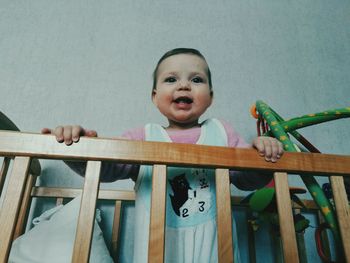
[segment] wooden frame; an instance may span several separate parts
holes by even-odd
[[[73,256],[73,262],[88,262],[91,239],[92,224],[98,192],[100,161],[119,161],[125,163],[149,164],[154,165],[153,185],[157,185],[158,193],[152,193],[149,257],[149,262],[164,262],[165,190],[166,165],[180,166],[215,168],[218,193],[217,200],[218,236],[218,248],[219,262],[224,263],[233,262],[233,245],[226,242],[232,234],[231,223],[231,213],[226,210],[230,207],[230,195],[227,169],[245,170],[258,170],[275,172],[277,203],[281,226],[282,239],[285,262],[297,262],[298,256],[290,203],[287,178],[287,172],[300,174],[337,175],[331,177],[340,229],[343,240],[343,245],[347,262],[350,262],[350,231],[349,224],[350,220],[348,202],[341,176],[350,176],[350,156],[304,153],[288,153],[277,163],[267,163],[254,150],[169,143],[129,141],[98,138],[81,138],[80,142],[69,147],[62,144],[58,144],[53,136],[27,133],[0,131],[0,156],[15,158],[14,164],[7,188],[3,190],[4,200],[0,209],[0,229],[9,229],[0,233],[0,262],[6,262],[17,222],[26,183],[33,180],[28,180],[29,169],[32,158],[87,160],[89,165],[87,169],[80,214]]]
[[[130,203],[135,201],[135,195],[134,191],[116,190],[99,190],[98,197],[99,200],[109,200],[115,202],[114,216],[112,226],[112,236],[110,252],[115,262],[118,262],[118,256],[119,248],[118,244],[119,238],[121,217],[122,213],[122,204],[126,201]],[[52,198],[56,199],[56,205],[59,205],[63,203],[63,199],[72,199],[82,194],[82,189],[74,188],[64,188],[48,187],[32,186],[31,190],[30,197],[34,198]],[[249,246],[249,263],[256,263],[256,251],[254,239],[255,234],[249,222],[247,226],[248,230],[248,239],[250,239]],[[306,208],[302,212],[315,213],[322,224],[323,218],[316,204],[311,200],[302,200]],[[240,196],[231,196],[231,203],[233,207],[245,207],[248,205],[240,203],[244,197]],[[324,244],[324,248],[328,251],[327,255],[329,255],[330,246],[326,235],[323,236]],[[293,210],[299,212],[303,208],[294,203],[293,206]],[[280,251],[275,250],[275,255],[280,258]],[[250,210],[246,210],[247,216],[251,215]],[[24,220],[21,220],[22,224],[22,229],[25,223]],[[305,250],[305,245],[303,245],[301,249]],[[307,262],[307,260],[300,260],[300,262]]]

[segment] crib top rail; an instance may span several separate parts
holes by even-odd
[[[0,130],[16,131],[20,131],[20,130],[5,114],[0,111]],[[40,175],[41,171],[41,167],[39,162],[37,161],[39,160],[33,159],[30,168],[30,172],[35,175]],[[1,191],[2,185],[2,181],[0,177],[0,193]]]
[[[303,174],[324,175],[337,175],[350,176],[350,156],[346,155],[340,155],[309,153],[292,153],[286,152],[281,160],[276,163],[271,163],[267,162],[257,154],[255,150],[212,146],[180,144],[176,143],[152,142],[136,141],[117,139],[93,138],[81,137],[80,142],[69,146],[57,143],[55,136],[30,133],[7,131],[0,131],[0,156],[27,156],[35,158],[51,159],[117,161],[125,163],[150,164],[163,164],[173,166],[183,166],[213,168],[228,168],[238,170],[261,170],[277,172],[283,172]]]

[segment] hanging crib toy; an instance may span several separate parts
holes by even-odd
[[[319,153],[321,152],[304,137],[295,130],[313,125],[338,119],[350,117],[350,107],[326,111],[318,113],[305,115],[300,117],[290,119],[286,121],[265,103],[259,100],[251,107],[251,113],[257,120],[257,132],[259,136],[269,136],[274,137],[282,143],[285,151],[294,152],[299,152],[301,151],[297,145],[292,142],[288,134],[292,135],[299,142],[309,151],[315,153]],[[320,232],[326,228],[330,229],[337,244],[338,256],[343,252],[339,245],[341,243],[341,239],[333,206],[328,198],[313,176],[303,176],[301,178],[321,212],[325,219],[326,225],[322,225],[322,228],[316,232],[316,242],[319,238]],[[325,257],[321,247],[317,246],[319,254],[325,262],[332,262],[331,260]],[[347,189],[348,195],[350,195],[350,189]]]

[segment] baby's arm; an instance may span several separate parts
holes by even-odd
[[[252,145],[247,144],[244,140],[230,125],[225,122],[223,122],[228,138],[228,147],[245,148],[255,148],[261,156],[265,157],[265,160],[269,162],[276,162],[283,154],[283,147],[281,143],[274,138],[261,136],[254,139]],[[263,187],[271,181],[274,175],[270,172],[248,171],[234,171],[230,170],[230,176],[231,182],[238,188],[242,190],[254,190]]]
[[[64,126],[58,126],[54,129],[44,128],[41,131],[42,134],[50,134],[55,135],[57,142],[62,143],[64,142],[67,146],[78,142],[81,136],[93,137],[97,137],[97,131],[93,130],[86,129],[78,125],[68,125]],[[111,182],[115,181],[119,179],[125,179],[130,178],[135,180],[139,170],[139,166],[135,165],[130,165],[120,164],[113,162],[103,162],[101,169],[101,182]],[[69,167],[83,177],[85,174],[86,166],[86,162],[82,161],[64,161]]]
[[[238,172],[234,172],[234,176],[231,176],[231,182],[235,184],[239,189],[246,190],[254,190],[265,186],[271,181],[273,177],[273,173],[269,172],[260,171],[240,171]],[[283,146],[279,141],[274,138],[261,136],[254,139],[252,145],[258,152],[260,156],[265,157],[266,162],[276,162],[283,154]]]

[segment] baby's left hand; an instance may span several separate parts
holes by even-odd
[[[266,161],[271,162],[276,162],[282,156],[284,152],[282,143],[277,140],[277,139],[270,137],[263,136],[259,136],[253,140],[253,147],[256,148],[260,156],[264,156]]]

